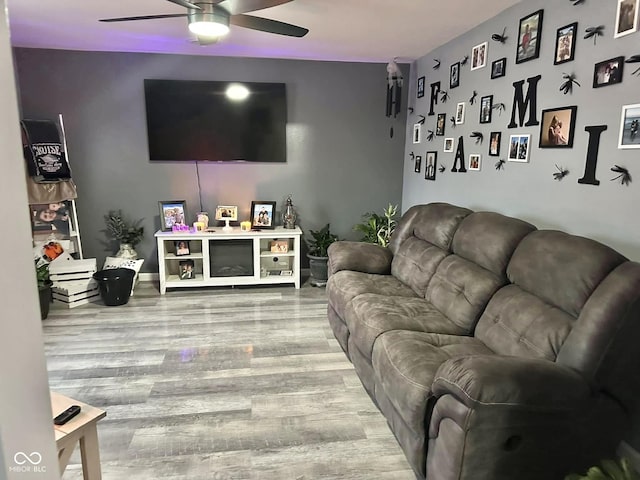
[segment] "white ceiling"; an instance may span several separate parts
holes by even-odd
[[[520,0],[299,0],[249,14],[307,27],[311,31],[303,38],[294,38],[254,31],[232,26],[230,34],[216,45],[202,46],[190,42],[186,19],[176,18],[119,23],[99,23],[100,18],[186,12],[184,8],[164,0],[7,0],[12,45],[22,47],[101,51],[146,52],[243,57],[283,58],[369,62],[387,62],[396,56],[399,62],[410,62],[494,16]]]

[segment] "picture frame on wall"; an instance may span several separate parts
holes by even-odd
[[[489,146],[489,156],[500,156],[501,132],[499,131],[495,131],[490,133]]]
[[[640,148],[640,103],[638,104],[623,105],[622,110],[620,128],[618,149],[633,149]]]
[[[457,125],[462,124],[464,123],[465,113],[465,102],[459,102],[456,107],[455,124]]]
[[[620,56],[603,61],[595,64],[594,69],[593,84],[593,88],[597,88],[614,84],[621,83],[623,77],[624,57]]]
[[[414,145],[415,144],[417,144],[421,143],[421,124],[417,123],[413,125],[413,136],[412,136]]]
[[[482,96],[480,102],[480,114],[479,123],[483,124],[490,123],[492,119],[493,95]]]
[[[539,148],[572,148],[573,146],[577,106],[569,106],[543,110],[542,115],[541,128],[539,138]]]
[[[425,91],[425,76],[422,76],[418,78],[417,85],[417,98],[421,98],[424,97]]]
[[[480,171],[481,167],[481,155],[479,154],[470,154],[469,157],[469,170],[476,171]]]
[[[450,89],[455,88],[459,86],[460,80],[460,62],[456,62],[450,66]]]
[[[554,65],[566,63],[574,60],[576,43],[576,36],[578,23],[576,22],[566,25],[557,29],[554,60]]]
[[[414,165],[414,172],[416,173],[420,173],[421,169],[422,161],[422,157],[418,155],[419,156],[415,156]]]
[[[509,144],[509,150],[508,161],[517,162],[525,162],[525,163],[529,161],[530,145],[530,134],[516,134],[510,135]]]
[[[446,114],[442,113],[444,114],[438,114],[437,117],[436,130],[435,135],[438,136],[444,136],[445,132],[446,118]]]
[[[616,21],[615,23],[614,38],[617,38],[636,32],[638,27],[640,4],[640,0],[617,0]]]
[[[497,78],[504,77],[506,73],[506,57],[501,58],[492,62],[491,71],[491,79],[495,79]]]
[[[452,153],[454,150],[454,138],[445,138],[444,142],[443,151],[443,152],[448,153]]]
[[[437,151],[427,151],[425,159],[425,179],[428,180],[435,181],[436,177],[437,165]]]
[[[253,229],[275,229],[275,223],[276,201],[251,201],[250,218],[251,224]]]
[[[171,200],[167,201],[158,201],[159,207],[161,229],[164,231],[171,231],[174,225],[186,225],[187,212],[186,211],[186,202],[183,200]]]
[[[485,67],[487,62],[488,41],[472,47],[471,64],[471,71],[479,69]]]
[[[520,19],[518,31],[518,40],[516,58],[516,64],[518,64],[538,58],[540,49],[541,36],[543,16],[543,10],[541,9]]]

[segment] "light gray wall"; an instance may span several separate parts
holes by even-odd
[[[152,234],[159,226],[157,201],[185,198],[192,222],[199,208],[195,163],[150,163],[147,148],[143,82],[144,78],[286,82],[288,99],[287,164],[200,164],[203,205],[212,215],[216,205],[238,205],[240,217],[248,219],[251,200],[275,200],[280,211],[288,193],[292,193],[303,229],[317,229],[330,222],[333,231],[342,237],[354,238],[352,227],[366,211],[380,210],[390,202],[399,205],[401,198],[405,115],[389,121],[385,116],[386,65],[143,54],[81,52],[26,49],[15,49],[23,118],[55,118],[59,112],[64,116],[70,159],[79,194],[77,202],[85,256],[104,258],[103,216],[108,210],[120,208],[133,219],[143,218],[147,237],[137,250],[146,260],[143,271],[158,271],[155,244]],[[390,140],[389,129],[392,125],[397,133]]]
[[[640,200],[640,150],[622,150],[617,148],[622,105],[640,103],[640,77],[630,75],[639,64],[625,64],[623,83],[592,89],[594,64],[618,56],[628,57],[640,53],[640,31],[614,40],[616,1],[588,1],[576,7],[569,1],[547,0],[531,0],[517,5],[418,60],[412,67],[412,93],[409,101],[416,109],[407,121],[404,168],[403,211],[416,204],[443,201],[479,210],[486,209],[525,219],[541,228],[553,228],[596,239],[618,250],[633,260],[640,261],[640,222],[637,217]],[[455,153],[442,153],[443,137],[416,145],[412,143],[412,127],[419,115],[429,112],[429,84],[440,80],[444,89],[449,90],[449,65],[471,54],[472,46],[489,41],[487,68],[471,71],[469,64],[462,67],[460,87],[450,90],[450,100],[435,107],[436,113],[447,113],[447,119],[452,116],[457,102],[467,102],[465,123],[452,129],[448,119],[444,137],[464,137],[466,164],[470,153],[482,153],[482,166],[480,172],[452,173]],[[542,74],[538,87],[538,121],[542,109],[578,105],[573,149],[538,149],[540,126],[508,129],[513,97],[513,82]],[[542,8],[544,12],[540,58],[515,65],[518,20]],[[588,140],[584,127],[603,124],[609,127],[601,136],[597,170],[600,186],[577,184],[584,172]],[[575,21],[579,22],[575,61],[553,66],[556,29]],[[507,162],[504,170],[498,171],[493,167],[496,161],[507,156],[508,135],[530,132],[532,143],[529,163]],[[438,162],[448,167],[444,173],[437,172],[436,182],[424,180],[424,164],[420,174],[415,173],[409,157],[410,152],[424,156],[427,150],[438,150]],[[479,100],[481,96],[494,94],[494,102],[504,102],[507,110],[501,114],[494,111],[492,124],[479,124]],[[635,181],[628,187],[609,180],[616,175],[609,169],[616,164],[627,167]],[[487,156],[490,131],[502,131],[501,157]],[[573,93],[565,95],[558,90],[564,73],[575,74],[582,87],[575,87]],[[503,57],[507,58],[506,77],[490,80],[490,62]],[[595,46],[592,39],[583,39],[585,28],[604,24],[604,36],[598,38]],[[636,449],[640,449],[640,406],[634,420],[634,432],[629,440]],[[426,96],[416,100],[415,81],[426,74]],[[570,169],[570,175],[561,181],[553,180],[556,165]],[[493,33],[501,33],[505,26],[509,38],[504,46],[490,39]],[[483,145],[477,145],[468,135],[475,130],[485,133]],[[478,103],[472,106],[467,104],[475,89],[478,93]],[[427,117],[426,128],[434,130],[436,117]],[[442,65],[439,70],[433,70],[434,59],[439,59]]]
[[[444,201],[476,209],[493,210],[527,220],[541,228],[555,228],[596,239],[620,251],[631,259],[640,260],[640,224],[637,213],[640,196],[640,150],[619,150],[617,146],[622,105],[640,103],[640,77],[630,75],[639,64],[625,64],[623,83],[592,89],[594,63],[618,56],[629,56],[640,53],[640,32],[613,39],[616,8],[616,1],[589,1],[577,6],[566,0],[532,0],[520,3],[471,31],[419,59],[413,66],[411,80],[426,74],[427,91],[424,98],[416,100],[414,92],[408,102],[415,105],[414,114],[408,119],[404,166],[403,210],[420,203]],[[467,105],[466,122],[453,130],[447,120],[446,137],[464,136],[466,161],[470,153],[482,153],[482,171],[462,174],[451,172],[455,153],[442,153],[443,136],[416,146],[410,142],[412,125],[419,114],[426,114],[429,109],[429,84],[439,80],[443,89],[449,89],[449,65],[471,53],[472,46],[488,41],[488,67],[471,71],[469,65],[462,67],[460,87],[450,90],[450,100],[435,107],[437,113],[453,114],[457,102],[468,102],[474,89],[480,96],[494,94],[494,102],[503,102],[507,109],[501,115],[494,111],[492,124],[479,124],[479,104]],[[572,149],[538,149],[540,126],[508,129],[514,89],[511,83],[542,74],[538,87],[538,120],[542,109],[578,105],[574,145]],[[515,65],[518,24],[519,19],[543,7],[544,13],[540,58]],[[507,162],[503,171],[496,171],[494,165],[498,158],[487,156],[490,131],[502,131],[501,158],[506,158],[508,135],[518,133],[531,133],[533,146],[529,163]],[[609,129],[602,134],[597,169],[598,186],[577,184],[584,171],[588,140],[584,126],[606,124]],[[556,29],[575,21],[579,22],[575,61],[553,66]],[[412,151],[423,156],[425,151],[438,149],[438,163],[444,162],[447,170],[438,174],[435,182],[424,180],[424,174],[415,174],[408,155]],[[616,164],[628,167],[635,181],[627,187],[609,180],[616,175],[609,169]],[[575,73],[581,86],[566,96],[558,90],[564,73]],[[501,57],[507,57],[506,77],[490,80],[490,63]],[[583,39],[585,28],[605,24],[604,34],[594,46],[593,39]],[[560,182],[552,178],[556,165],[568,168],[571,174]],[[501,33],[505,26],[509,38],[504,46],[490,39],[492,33]],[[469,134],[475,130],[484,132],[484,144],[476,146]],[[427,128],[434,129],[436,117],[427,117]],[[439,70],[433,70],[434,58],[443,64]]]
[[[12,242],[11,253],[3,257],[3,273],[0,277],[0,290],[2,294],[2,312],[0,316],[0,375],[2,390],[0,396],[0,479],[37,479],[47,480],[59,478],[57,457],[54,438],[47,374],[45,364],[42,331],[34,265],[31,247],[31,234],[28,215],[13,215],[7,226]],[[0,143],[3,153],[0,162],[3,172],[0,176],[0,189],[7,200],[17,206],[17,212],[26,212],[27,197],[24,162],[14,162],[22,156],[20,140],[18,108],[5,5],[4,0],[0,0],[0,106]],[[34,472],[35,466],[28,463],[23,466],[30,471],[20,472],[14,458],[19,451],[30,455],[36,451],[43,459],[37,466],[44,473]],[[23,458],[19,456],[17,461],[22,462]]]

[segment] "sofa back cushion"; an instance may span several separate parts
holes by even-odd
[[[451,252],[451,244],[455,233],[461,221],[472,212],[467,209],[443,203],[433,203],[426,205],[420,205],[410,208],[403,216],[394,233],[389,247],[394,254],[391,266],[391,274],[410,287],[420,296],[425,296],[427,286],[440,262]]]
[[[498,289],[507,283],[506,267],[516,247],[525,236],[536,228],[531,224],[495,213],[477,212],[469,215],[462,220],[452,240],[452,253],[439,263],[433,276],[427,287],[425,298],[449,319],[470,334],[490,299]]]
[[[507,276],[512,284],[505,287],[495,294],[478,323],[475,335],[497,354],[540,357],[555,361],[586,303],[601,282],[618,266],[626,260],[622,255],[595,241],[561,232],[548,230],[531,232],[517,247],[507,268]]]

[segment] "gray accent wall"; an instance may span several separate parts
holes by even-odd
[[[640,222],[637,215],[640,202],[640,149],[617,149],[622,105],[640,103],[640,77],[631,74],[640,64],[625,64],[623,83],[592,89],[594,64],[614,57],[640,54],[640,31],[614,40],[616,1],[587,1],[577,6],[566,0],[532,0],[520,3],[458,38],[427,54],[412,65],[410,103],[415,109],[407,121],[404,166],[403,211],[416,204],[443,201],[477,210],[489,210],[524,219],[541,228],[557,229],[596,239],[618,250],[632,260],[640,261]],[[537,117],[541,122],[541,110],[574,105],[578,106],[573,149],[539,149],[540,126],[508,129],[514,93],[513,82],[539,75],[543,76],[538,84]],[[419,114],[426,115],[429,110],[429,85],[441,80],[442,88],[449,91],[450,99],[435,106],[435,113],[447,113],[446,134],[429,142],[423,137],[421,145],[412,144],[412,130]],[[515,64],[519,19],[544,8],[540,57],[524,63]],[[608,125],[601,137],[596,174],[600,186],[578,184],[577,180],[584,175],[588,138],[584,128],[593,125]],[[575,61],[554,66],[556,29],[577,21],[578,27]],[[473,47],[486,41],[488,45],[488,67],[471,71],[469,63],[461,68],[460,87],[449,89],[449,66],[472,52]],[[470,153],[482,154],[481,171],[451,172],[456,153],[443,153],[443,139],[463,136],[467,169]],[[532,134],[529,163],[506,162],[504,170],[496,170],[494,165],[499,158],[507,158],[508,136],[520,133]],[[492,123],[479,124],[479,97],[493,94],[495,103],[502,102],[507,107],[501,114],[494,110]],[[424,152],[438,150],[438,164],[447,167],[444,173],[437,173],[436,182],[424,180]],[[617,175],[609,170],[614,164],[628,168],[634,181],[628,186],[610,180]],[[501,153],[499,157],[488,156],[490,131],[502,131]],[[467,102],[465,123],[453,129],[448,119],[453,115],[458,102]],[[491,61],[507,57],[506,77],[490,80]],[[565,74],[574,74],[581,85],[565,96],[559,89]],[[640,407],[634,419],[634,432],[629,440],[636,449],[640,449]],[[604,24],[604,36],[584,40],[585,28]],[[416,99],[416,79],[426,74],[426,91],[424,98]],[[415,173],[410,152],[423,156],[421,173]],[[506,26],[508,39],[504,45],[491,40],[492,33],[501,33]],[[552,178],[557,166],[568,169],[570,173],[561,182]],[[469,136],[474,130],[484,133],[484,142],[478,145]],[[436,117],[427,116],[426,129],[435,129]],[[478,92],[477,103],[469,106],[469,100],[474,90]],[[442,63],[439,70],[432,69],[436,58]]]
[[[186,200],[190,221],[194,222],[199,206],[195,163],[150,163],[147,146],[143,79],[227,80],[286,83],[288,100],[287,163],[277,164],[199,163],[203,207],[212,217],[216,205],[238,205],[241,219],[248,219],[251,200],[275,200],[280,211],[288,194],[292,194],[303,230],[320,228],[330,221],[332,231],[344,238],[358,238],[351,228],[366,211],[380,210],[389,203],[399,204],[401,199],[405,112],[393,119],[385,118],[386,64],[345,63],[149,54],[86,52],[30,49],[15,49],[15,55],[23,118],[56,118],[58,113],[63,113],[73,176],[78,188],[77,205],[85,257],[97,257],[99,265],[106,254],[103,216],[109,209],[120,209],[132,219],[143,218],[147,237],[137,249],[144,262],[143,271],[157,271],[157,259],[153,234],[160,227],[157,201],[162,200]],[[390,139],[389,128],[394,127],[395,135]]]
[[[622,105],[640,103],[640,77],[630,75],[639,65],[626,63],[622,83],[594,89],[592,85],[594,64],[614,57],[640,54],[640,31],[614,40],[616,1],[587,1],[577,7],[567,0],[532,0],[518,4],[467,33],[420,58],[412,67],[412,92],[408,103],[416,108],[408,120],[404,164],[403,211],[415,204],[444,201],[475,209],[493,210],[530,221],[540,228],[558,229],[596,239],[616,249],[633,260],[640,260],[640,224],[637,213],[640,200],[640,149],[617,149]],[[429,84],[440,80],[444,89],[449,90],[449,66],[472,52],[472,47],[486,41],[488,45],[488,66],[471,72],[470,63],[461,68],[460,86],[450,90],[450,100],[435,106],[435,113],[447,113],[445,137],[463,137],[467,167],[469,154],[482,154],[481,170],[464,173],[451,173],[455,153],[443,153],[443,137],[437,137],[432,141],[414,145],[411,140],[412,127],[419,115],[429,112]],[[539,75],[543,76],[538,85],[538,121],[542,109],[574,105],[578,106],[574,143],[571,149],[539,149],[540,126],[508,129],[514,91],[513,82]],[[540,57],[524,63],[515,64],[519,19],[539,9],[544,9]],[[602,133],[596,173],[600,186],[578,184],[577,180],[584,175],[588,138],[585,126],[606,124],[609,128]],[[555,37],[558,28],[577,21],[578,27],[575,61],[554,66]],[[507,162],[504,170],[497,171],[494,165],[499,158],[507,158],[508,136],[516,133],[530,133],[532,142],[529,163]],[[415,173],[409,155],[411,151],[424,157],[426,150],[438,150],[438,164],[445,164],[446,172],[437,174],[435,182],[424,180],[424,165],[421,174]],[[494,110],[491,124],[479,124],[479,101],[481,96],[493,94],[495,103],[504,103],[507,109],[501,114]],[[616,164],[628,168],[634,180],[628,187],[611,180],[616,175],[609,169]],[[454,112],[457,102],[467,102],[465,123],[452,130],[448,119]],[[488,157],[490,131],[502,131],[501,157]],[[507,57],[506,77],[490,80],[491,61]],[[572,94],[564,94],[559,90],[564,73],[574,74],[581,87],[575,87]],[[593,39],[583,39],[585,28],[604,24],[604,36],[598,37],[595,46]],[[416,99],[415,81],[426,74],[426,92],[424,98]],[[571,173],[560,182],[552,179],[557,166],[568,169]],[[501,33],[506,26],[508,39],[504,45],[491,40],[492,33]],[[482,131],[485,141],[478,146],[469,136],[472,131]],[[426,128],[435,129],[436,116],[427,118]],[[476,105],[467,104],[475,89],[478,94]],[[440,70],[433,70],[434,58],[441,61]]]

